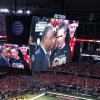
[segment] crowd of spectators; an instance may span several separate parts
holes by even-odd
[[[9,74],[1,76],[2,72],[0,75],[0,96],[7,94],[16,92],[24,90],[27,90],[31,88],[31,91],[33,88],[33,92],[35,90],[40,91],[42,87],[49,91],[50,90],[54,91],[54,92],[58,91],[60,92],[83,93],[83,94],[100,96],[100,79],[99,79],[100,74],[100,70],[98,70],[100,66],[96,65],[89,66],[89,64],[85,64],[81,63],[82,64],[72,64],[67,68],[66,66],[62,66],[66,71],[66,73],[61,70],[61,72],[59,71],[55,71],[39,72],[36,73],[35,71],[32,75],[33,76],[23,75],[14,75],[16,74],[10,75]],[[95,76],[95,77],[91,77],[91,75]],[[99,78],[96,77],[97,75]]]
[[[74,73],[79,73],[84,74],[95,75],[100,76],[100,70],[97,69],[100,69],[100,62],[99,64],[95,63],[97,64],[90,64],[86,62],[81,62],[79,63],[72,63],[68,65],[56,66],[58,67],[53,68],[53,70],[55,70],[60,71],[58,70],[62,71]]]
[[[12,95],[13,96],[14,92],[16,95],[19,91],[20,92],[27,90],[32,87],[33,83],[32,85],[32,81],[30,77],[31,76],[17,75],[8,75],[6,76],[1,78],[0,81],[0,97],[5,97],[3,96],[8,94],[9,96]]]
[[[100,95],[100,80],[98,79],[89,78],[88,76],[80,77],[78,76],[68,75],[53,73],[55,74],[47,73],[42,73],[40,74],[36,74],[36,76],[38,80],[39,86],[45,86],[43,87],[47,86],[51,86],[50,87],[52,91],[54,87],[55,89],[56,87],[57,91],[55,90],[56,92],[60,91],[59,92],[65,91],[63,92],[68,92],[81,93],[89,95]]]

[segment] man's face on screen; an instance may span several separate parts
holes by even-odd
[[[55,49],[56,41],[56,37],[54,35],[53,29],[51,29],[48,33],[45,38],[45,45],[48,51],[53,49],[54,47]]]
[[[58,37],[54,36],[52,38],[52,49],[54,49],[56,47],[57,43],[57,38]]]
[[[59,29],[57,35],[57,39],[58,47],[62,47],[65,43],[66,34],[64,28],[60,28],[62,29]]]
[[[11,49],[11,57],[16,59],[17,57],[18,59],[18,51],[15,49]]]
[[[8,54],[8,50],[5,48],[4,50],[3,48],[2,55],[7,58]]]
[[[23,55],[26,55],[27,53],[27,47],[20,47],[20,49]]]
[[[78,23],[73,23],[69,25],[69,29],[70,37],[73,38],[77,27],[78,27]]]

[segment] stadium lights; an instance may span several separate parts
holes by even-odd
[[[24,13],[29,14],[32,12],[29,10],[25,11],[25,12],[22,10],[17,10],[17,12],[15,13],[20,14],[26,14]]]
[[[26,13],[29,14],[32,12],[29,10],[27,10]]]
[[[17,10],[17,12],[15,13],[22,14],[23,12],[23,10]]]
[[[32,12],[30,10],[22,11],[24,10],[20,9],[16,11],[14,10],[11,11],[12,13],[23,14],[30,14]],[[10,11],[9,9],[5,8],[0,8],[0,13],[10,13]]]
[[[9,9],[5,8],[1,8],[0,11],[0,12],[5,13],[9,13]]]

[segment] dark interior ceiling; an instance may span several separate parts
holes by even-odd
[[[69,8],[74,9],[100,9],[100,0],[0,0],[0,7],[8,7],[13,8],[13,5],[14,7],[16,2],[16,5],[19,9],[20,7],[25,8],[26,6],[26,5],[30,8],[38,7],[41,8],[53,8],[53,9],[57,7],[61,8],[62,4],[63,6],[64,4],[66,9],[71,9]]]
[[[100,14],[100,0],[0,0],[0,8],[7,8],[11,10],[11,11],[14,10],[22,9],[25,10],[29,9],[31,10],[33,14],[48,16],[52,16],[55,13],[65,14],[67,17],[68,18],[77,19],[85,21],[89,20],[89,17],[90,19],[92,15],[94,21],[99,21],[100,19],[99,20]]]

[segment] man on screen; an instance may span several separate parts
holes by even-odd
[[[11,62],[11,66],[14,68],[20,68],[24,69],[25,68],[29,68],[29,66],[27,62],[25,61],[23,57],[19,56],[19,53],[18,48],[14,47],[13,47],[10,49],[11,53],[11,58],[12,58],[10,62]]]
[[[0,66],[11,67],[11,66],[8,60],[8,52],[7,48],[3,47],[1,47],[0,52]]]
[[[69,21],[69,25],[68,23],[70,37],[71,39],[70,40],[70,44],[72,55],[73,57],[74,53],[75,41],[75,35],[77,28],[79,24],[79,21]]]
[[[35,58],[33,70],[36,71],[44,71],[48,70],[51,65],[50,64],[50,55],[51,51],[55,46],[55,39],[56,41],[53,29],[53,27],[49,25],[48,27],[47,25],[45,29],[44,29],[42,37],[41,42],[39,49],[35,52]]]
[[[57,46],[51,56],[52,64],[53,67],[56,66],[67,63],[69,63],[71,59],[71,49],[69,45],[69,36],[68,29],[67,25],[63,22],[64,23],[61,23],[58,29],[57,36]]]
[[[75,37],[74,36],[79,23],[79,21],[69,21],[69,26],[68,24],[70,37],[71,38]]]
[[[24,59],[29,65],[30,66],[31,66],[30,59],[30,57],[28,53],[28,47],[27,47],[23,45],[23,46],[20,47],[20,50]],[[30,69],[31,69],[31,68],[30,67]]]

